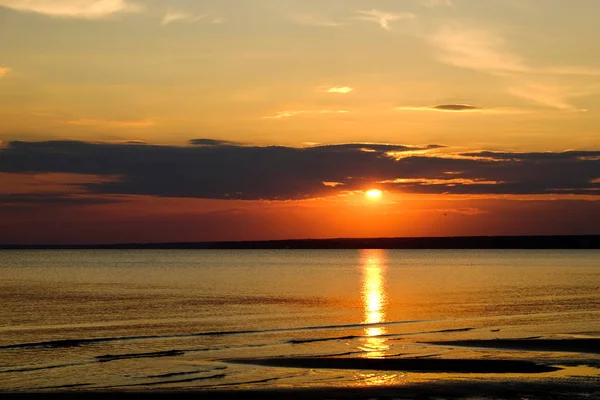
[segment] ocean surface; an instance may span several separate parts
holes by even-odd
[[[583,388],[600,384],[599,356],[592,351],[507,348],[449,345],[439,342],[502,339],[524,339],[525,345],[536,339],[596,339],[600,337],[600,250],[254,250],[232,251],[220,250],[150,250],[62,251],[0,251],[0,391],[246,389],[401,386],[417,382],[514,380],[525,382],[581,383]],[[524,360],[557,368],[551,372],[517,373],[441,370],[437,367],[418,370],[321,367],[318,360],[331,358],[352,360]],[[264,358],[309,360],[310,367],[259,365]]]

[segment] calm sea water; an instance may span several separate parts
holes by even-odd
[[[568,360],[572,366],[593,358],[590,354],[504,351],[429,345],[427,341],[533,337],[600,337],[600,251],[441,250],[203,251],[6,251],[0,252],[0,390],[117,389],[121,390],[395,385],[427,379],[464,379],[460,374],[426,374],[380,371],[316,370],[262,367],[228,363],[227,359],[308,355],[350,357],[522,358],[545,361]],[[588,367],[545,374],[546,379],[567,379],[584,376],[598,380],[599,370]]]

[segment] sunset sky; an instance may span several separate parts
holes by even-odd
[[[0,0],[0,243],[102,243],[348,237],[550,234],[600,234],[600,54],[598,50],[600,2],[593,0]],[[375,198],[364,195],[370,188],[383,191]]]

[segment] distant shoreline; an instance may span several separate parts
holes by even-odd
[[[308,249],[312,250],[323,249],[600,249],[600,235],[562,235],[560,236],[492,236],[448,237],[374,238],[305,239],[278,240],[262,241],[242,241],[196,242],[150,243],[84,244],[0,244],[0,250],[50,250],[54,249],[75,250],[114,250],[173,249],[234,250],[267,249]]]

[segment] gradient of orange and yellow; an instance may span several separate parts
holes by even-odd
[[[0,243],[114,242],[273,239],[314,237],[417,236],[598,233],[600,178],[600,53],[596,52],[600,4],[595,0],[560,1],[496,0],[382,0],[367,6],[362,0],[241,0],[234,2],[182,0],[29,0],[0,0],[0,36],[11,39],[0,41]]]

